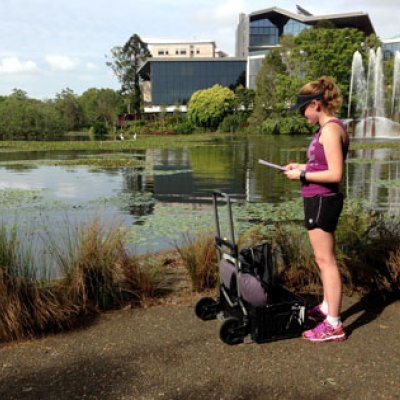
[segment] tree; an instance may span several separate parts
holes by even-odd
[[[96,122],[101,121],[107,127],[111,126],[115,123],[117,115],[119,114],[122,107],[123,99],[121,94],[111,89],[101,89],[91,88],[87,90],[80,96],[79,101],[83,111],[86,125],[89,126],[93,126]]]
[[[363,53],[364,42],[375,43],[374,37],[367,40],[364,33],[355,29],[336,29],[320,27],[303,30],[295,39],[291,36],[282,36],[281,41],[281,48],[268,53],[256,78],[256,95],[254,111],[251,119],[252,123],[259,125],[269,116],[277,116],[285,114],[289,105],[294,99],[300,87],[308,81],[316,79],[323,75],[333,76],[342,92],[345,101],[348,97],[353,53],[357,50]],[[347,108],[344,103],[343,111]]]
[[[347,100],[350,81],[353,54],[357,50],[363,52],[362,43],[365,42],[365,34],[358,30],[350,28],[338,29],[332,29],[318,28],[316,29],[307,29],[301,32],[295,39],[295,47],[291,54],[292,61],[298,65],[305,82],[316,79],[321,76],[326,75],[333,77],[342,91],[343,98]]]
[[[255,91],[251,89],[246,88],[242,85],[240,85],[235,88],[236,102],[235,100],[237,110],[242,110],[246,112],[252,109],[254,105]]]
[[[107,62],[105,63],[113,70],[121,84],[121,93],[128,95],[129,99],[128,108],[128,112],[140,113],[141,109],[141,94],[140,79],[138,71],[147,58],[151,57],[147,44],[141,40],[140,36],[134,33],[122,47],[118,46],[114,47],[111,51],[113,61]]]
[[[276,100],[275,82],[279,74],[286,73],[286,67],[282,60],[282,59],[279,49],[268,52],[264,59],[261,67],[256,77],[256,91],[254,109],[251,120],[253,124],[260,126],[260,124],[274,109],[277,98]]]
[[[16,93],[15,92],[9,96],[3,101],[0,102],[0,136],[3,138],[15,139],[28,138],[33,138],[46,136],[57,135],[64,132],[62,121],[51,102],[43,102],[39,100],[27,98],[25,94],[21,96],[23,91]]]
[[[232,113],[234,107],[235,93],[228,88],[217,84],[212,87],[207,89],[197,91],[192,95],[188,104],[188,119],[194,124],[198,126],[216,129],[226,115]]]
[[[61,93],[56,94],[56,98],[54,102],[55,107],[64,122],[66,130],[70,131],[74,130],[78,130],[82,127],[83,123],[83,114],[82,109],[78,101],[78,99],[72,89],[66,88],[61,91]]]

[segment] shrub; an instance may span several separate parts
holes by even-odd
[[[195,238],[185,235],[182,247],[176,246],[177,250],[181,257],[189,274],[192,284],[193,291],[201,291],[207,289],[214,288],[218,279],[218,273],[216,253],[213,236],[203,235]]]
[[[108,131],[108,130],[104,122],[100,121],[97,121],[93,124],[92,129],[95,139],[100,139],[107,135]]]
[[[308,134],[313,133],[314,127],[308,124],[305,119],[297,116],[290,117],[281,117],[269,118],[264,121],[262,125],[262,133],[275,135],[279,134],[286,135],[295,135]]]
[[[369,209],[360,201],[352,199],[347,199],[336,234],[337,259],[345,290],[349,291],[376,292],[398,291],[400,287],[399,277],[400,273],[400,220],[389,220],[386,216]],[[319,291],[321,287],[318,268],[314,260],[314,256],[305,229],[299,224],[283,222],[277,222],[272,236],[276,257],[278,261],[278,279],[284,284],[296,290],[304,290]]]
[[[226,116],[223,120],[219,126],[218,130],[225,132],[235,132],[245,124],[247,120],[247,115],[243,113],[238,113],[234,114],[231,114]]]
[[[165,292],[164,281],[158,265],[147,257],[141,260],[128,254],[124,247],[124,232],[119,228],[102,225],[98,219],[86,225],[77,227],[60,240],[52,237],[45,245],[50,251],[64,276],[54,281],[37,279],[29,241],[22,243],[17,239],[18,235],[15,227],[9,232],[4,226],[0,227],[0,309],[0,342],[20,339],[52,331],[68,329],[83,322],[89,317],[94,316],[101,310],[122,306],[127,303],[134,305],[142,303],[147,296],[155,296]]]

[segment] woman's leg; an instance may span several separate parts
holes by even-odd
[[[335,241],[333,233],[326,232],[321,229],[317,228],[308,231],[311,244],[313,249],[316,261],[320,270],[324,293],[324,299],[328,304],[328,315],[332,317],[339,317],[341,305],[342,293],[342,286],[341,279],[336,260],[335,253]]]

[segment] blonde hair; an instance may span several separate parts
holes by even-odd
[[[321,76],[318,80],[312,81],[304,85],[301,89],[299,94],[304,95],[317,94],[324,93],[322,100],[321,98],[322,107],[332,114],[338,113],[342,104],[342,97],[340,91],[338,87],[332,78],[327,76]]]

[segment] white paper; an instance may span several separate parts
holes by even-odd
[[[273,168],[277,169],[281,171],[285,171],[284,167],[281,166],[264,160],[260,159],[258,161],[259,164]]]

